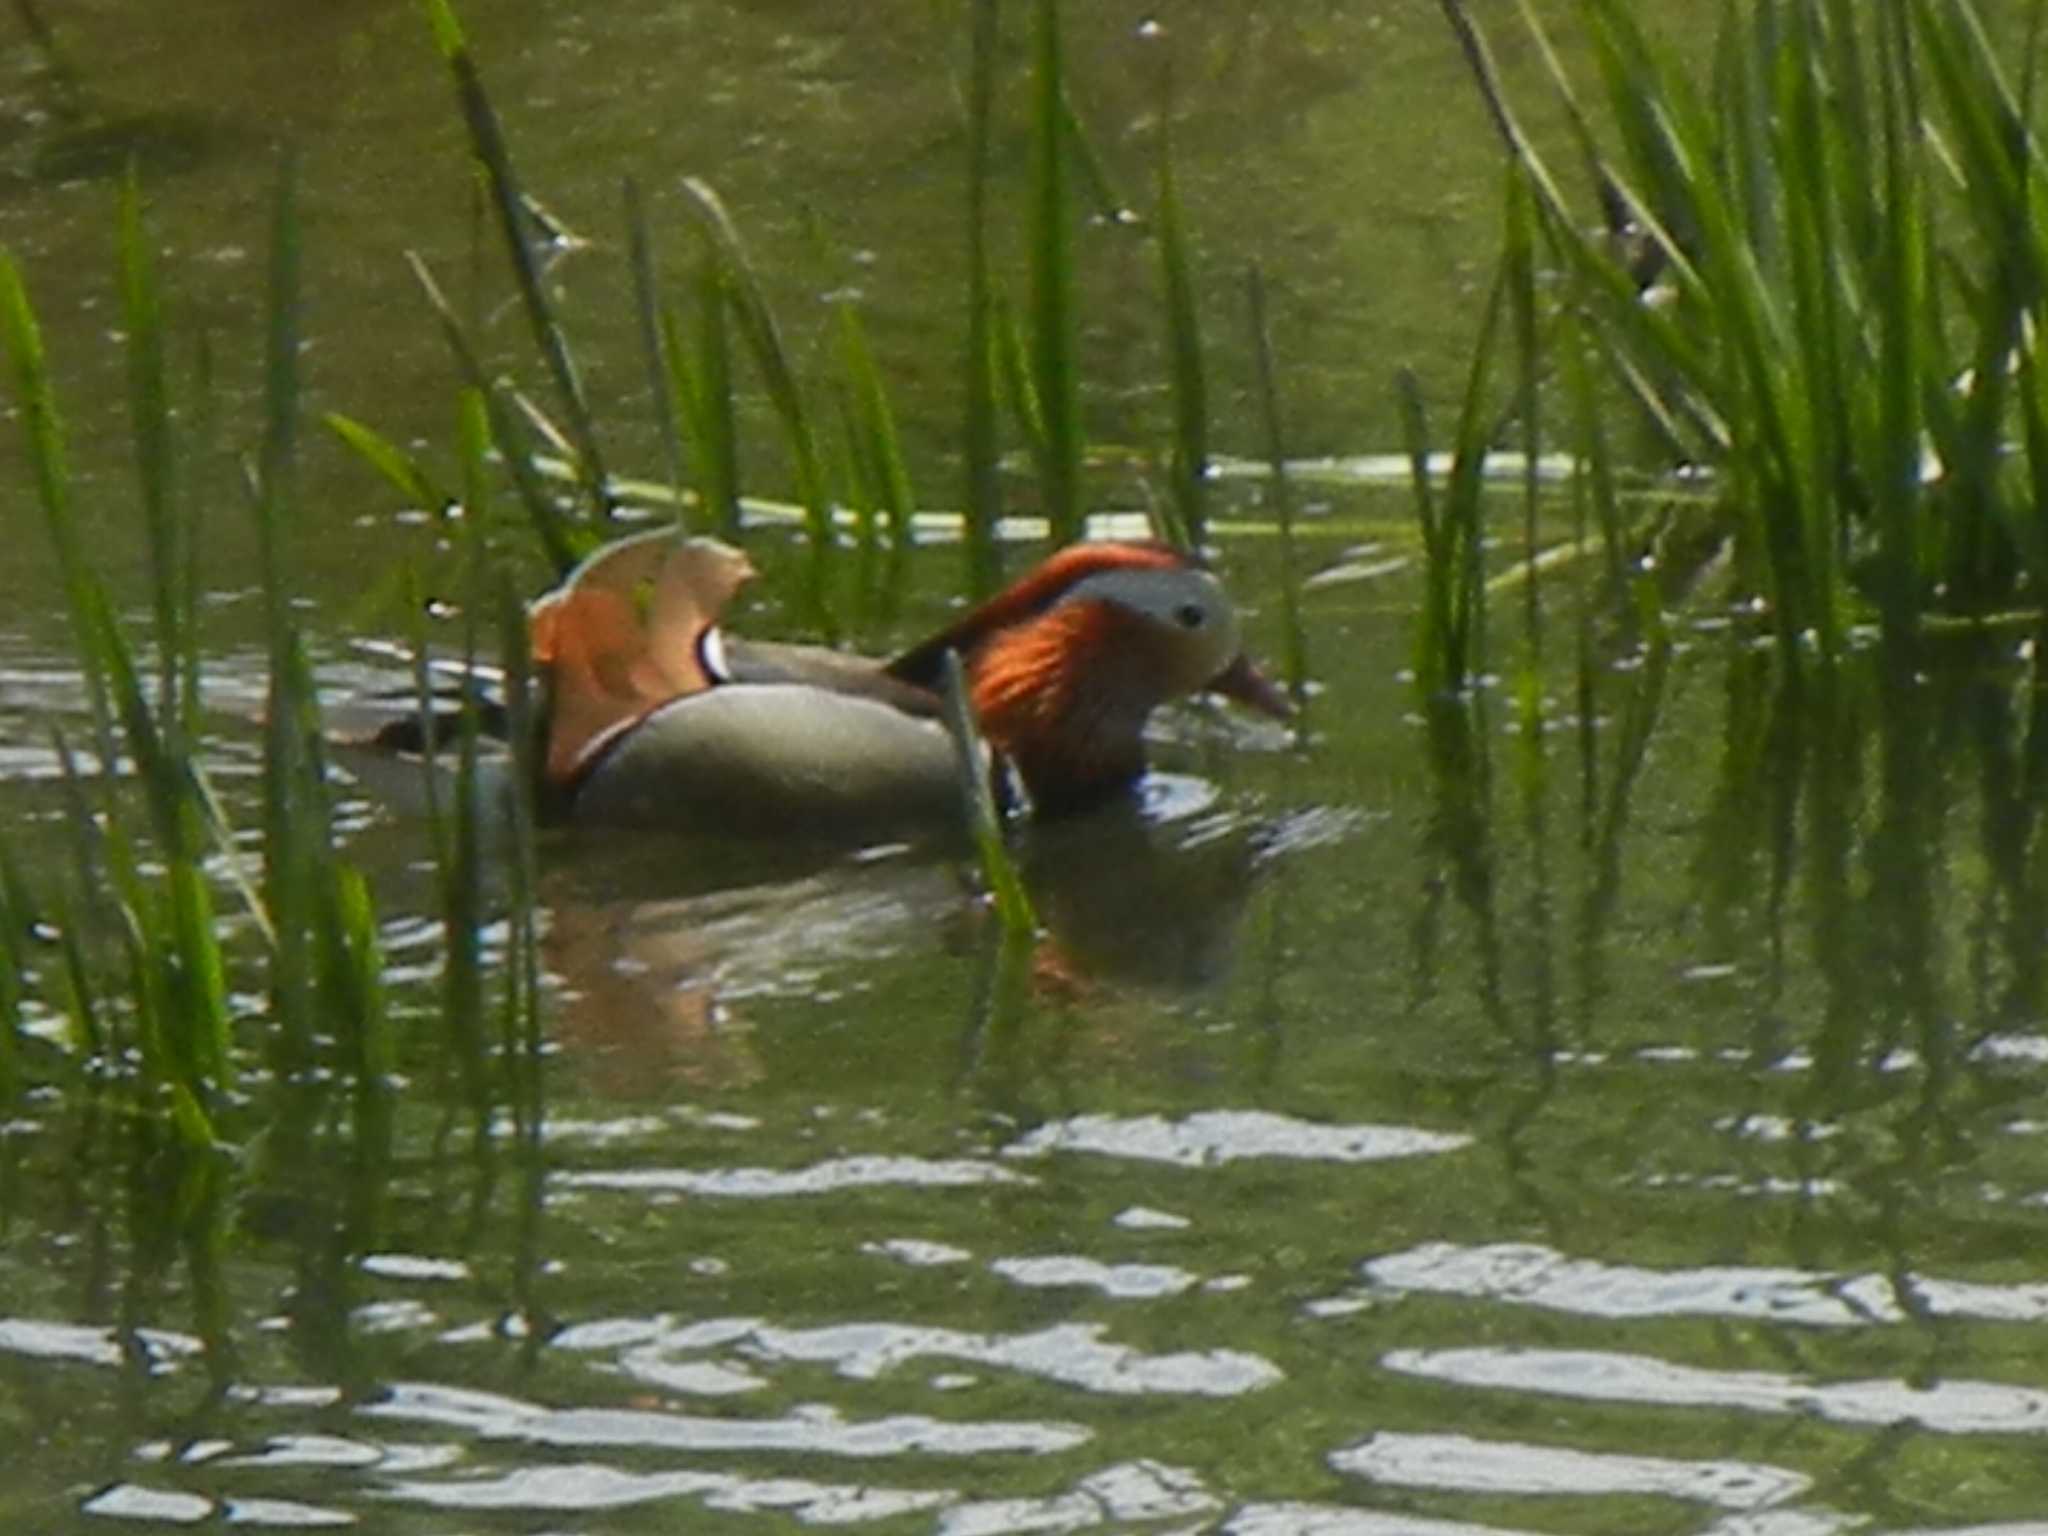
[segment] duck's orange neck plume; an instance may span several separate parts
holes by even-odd
[[[1112,792],[1138,777],[1144,766],[1141,732],[1151,699],[1128,675],[1133,659],[1129,646],[1118,644],[1128,626],[1106,603],[1078,603],[1056,608],[1033,621],[995,632],[968,667],[974,710],[989,741],[1015,766],[1033,801],[1042,811],[1075,808]]]
[[[1142,726],[1153,705],[1171,692],[1155,637],[1113,603],[1066,600],[1077,584],[1097,574],[1134,570],[1180,571],[1191,568],[1186,557],[1162,543],[1071,544],[1028,575],[894,661],[888,670],[899,679],[936,689],[947,650],[959,651],[968,674],[971,702],[987,739],[1014,765],[1039,810],[1075,809],[1114,793],[1143,772]]]
[[[1025,577],[962,616],[951,625],[898,656],[886,669],[898,679],[936,690],[941,686],[944,653],[955,649],[971,667],[979,651],[993,639],[1047,611],[1074,585],[1089,576],[1121,569],[1187,570],[1191,562],[1165,543],[1135,542],[1072,544],[1056,552]]]

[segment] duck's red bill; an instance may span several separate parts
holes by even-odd
[[[1208,690],[1222,695],[1277,720],[1289,720],[1294,714],[1294,706],[1284,691],[1263,674],[1244,653],[1240,654],[1207,685]]]

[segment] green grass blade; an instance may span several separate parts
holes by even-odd
[[[474,532],[480,521],[473,518],[464,539],[464,703],[460,719],[453,804],[444,808],[445,832],[439,847],[445,962],[443,977],[443,1019],[471,1111],[473,1132],[480,1142],[487,1135],[492,1101],[487,1072],[489,1051],[484,1008],[482,938],[486,844],[501,808],[485,802],[481,783],[479,729],[473,705],[473,682],[487,595],[482,539]],[[488,499],[490,435],[487,402],[471,389],[461,397],[458,437],[466,502],[483,507]],[[427,683],[423,675],[418,684],[425,706]]]
[[[1929,221],[1918,124],[1904,77],[1907,42],[1903,19],[1880,37],[1882,137],[1881,187],[1885,214],[1870,251],[1876,335],[1875,404],[1857,457],[1873,469],[1871,478],[1885,591],[1880,598],[1899,621],[1920,567],[1915,548],[1925,500],[1920,461],[1929,426],[1926,409],[1930,377],[1945,370],[1931,316],[1938,299],[1932,288],[1934,233]]]
[[[181,581],[186,566],[174,498],[176,479],[164,353],[161,302],[142,206],[138,175],[132,166],[123,180],[119,200],[117,243],[118,275],[128,362],[131,426],[151,569],[158,668],[158,712],[169,723],[184,717],[179,698],[180,679],[188,674],[185,655],[190,615],[190,594]]]
[[[954,743],[964,810],[979,866],[1002,926],[1009,934],[1030,934],[1038,928],[1036,915],[1019,872],[1004,839],[1001,818],[994,799],[988,766],[992,759],[978,732],[968,694],[964,667],[956,650],[946,652],[943,695],[945,720]]]
[[[11,361],[28,458],[47,529],[57,555],[77,654],[84,675],[101,764],[111,773],[114,760],[111,713],[107,693],[105,664],[88,617],[89,596],[98,585],[87,563],[72,504],[63,430],[38,322],[12,255],[0,248],[0,348]]]
[[[329,866],[324,937],[323,978],[333,1012],[346,1022],[342,1040],[351,1048],[350,1066],[355,1083],[359,1121],[379,1115],[396,1065],[396,1052],[383,996],[383,965],[376,913],[361,872],[338,861]]]
[[[249,487],[260,547],[269,655],[269,682],[264,728],[264,900],[276,941],[271,968],[274,1069],[289,1076],[310,1066],[326,1022],[317,1016],[319,879],[328,833],[326,790],[322,775],[314,684],[291,615],[285,529],[295,479],[300,353],[300,252],[294,164],[282,161],[274,203],[269,271],[263,437],[258,472]]]
[[[297,211],[297,161],[288,153],[280,159],[273,202],[269,261],[263,431],[256,484],[263,573],[274,649],[279,645],[285,624],[288,574],[283,565],[280,521],[293,493],[299,410],[299,351],[302,337],[301,244]]]
[[[837,542],[823,465],[806,401],[776,319],[739,234],[721,200],[708,185],[694,178],[686,178],[682,185],[690,207],[718,256],[726,279],[725,291],[786,438],[796,479],[797,499],[804,508],[810,555],[804,596],[809,618],[832,639],[838,628],[828,593]]]
[[[892,405],[857,308],[849,298],[839,303],[840,361],[845,394],[849,449],[866,502],[887,518],[888,570],[883,580],[888,593],[900,592],[913,535],[911,522],[917,505]],[[863,541],[863,560],[873,562],[873,531]]]
[[[687,177],[682,185],[686,198],[720,263],[723,296],[728,300],[789,440],[798,481],[800,501],[822,500],[823,477],[804,397],[779,325],[744,243],[723,202],[706,182]]]
[[[1503,243],[1503,278],[1506,288],[1517,363],[1515,410],[1522,429],[1523,473],[1523,562],[1528,576],[1523,585],[1525,663],[1533,670],[1540,667],[1542,654],[1541,581],[1537,527],[1543,498],[1540,480],[1542,355],[1538,298],[1538,274],[1534,238],[1533,191],[1525,168],[1511,161],[1507,173],[1506,213]]]
[[[201,649],[196,637],[196,615],[206,537],[205,517],[216,491],[219,414],[212,346],[203,331],[196,340],[191,378],[188,441],[178,522],[184,551],[178,581],[189,622],[191,641],[184,648],[184,675],[179,692],[184,707],[180,725],[185,741],[197,740],[201,702]]]
[[[172,1074],[199,1102],[233,1090],[225,970],[217,936],[211,890],[204,863],[207,851],[206,818],[185,757],[177,745],[166,741],[152,713],[128,647],[101,592],[89,598],[89,620],[101,634],[101,651],[109,660],[114,698],[132,759],[146,794],[169,895],[169,927],[144,946],[137,962],[159,976],[156,1024],[162,1047],[174,1064]],[[151,905],[138,877],[125,870],[116,883],[126,888],[125,903],[138,917]]]
[[[332,433],[363,461],[390,483],[411,506],[423,511],[437,513],[455,505],[455,499],[431,477],[417,459],[365,424],[337,412],[328,412],[321,418]]]
[[[1628,560],[1611,448],[1588,354],[1593,342],[1584,316],[1575,314],[1560,347],[1562,369],[1572,413],[1578,471],[1574,477],[1574,497],[1590,506],[1601,535],[1606,580],[1611,592],[1622,593],[1628,580]]]
[[[999,0],[970,0],[971,51],[968,106],[967,221],[968,307],[964,375],[963,472],[968,594],[977,600],[994,592],[1000,573],[996,529],[1001,514],[996,388],[998,353],[995,292],[989,251],[988,212],[990,192],[991,127],[1000,18]]]
[[[1287,460],[1263,273],[1255,262],[1247,273],[1247,289],[1261,418],[1264,424],[1270,470],[1268,485],[1281,543],[1284,664],[1287,691],[1299,708],[1307,699],[1307,662],[1294,541],[1294,497],[1286,466]]]
[[[34,908],[21,879],[11,845],[0,839],[0,1109],[11,1114],[20,1090],[19,1046],[30,979],[26,943]]]
[[[1055,546],[1080,536],[1084,519],[1081,479],[1083,443],[1079,401],[1072,200],[1070,191],[1059,0],[1038,0],[1034,66],[1033,187],[1029,228],[1031,288],[1031,376],[1043,430],[1039,464],[1041,497]]]
[[[1569,208],[1551,171],[1511,108],[1483,32],[1471,16],[1464,0],[1440,0],[1441,6],[1505,147],[1528,168],[1530,176],[1547,210],[1567,224],[1572,223]],[[1580,118],[1567,78],[1532,12],[1524,4],[1523,17],[1572,117]],[[1590,135],[1582,135],[1580,143],[1590,149]]]
[[[408,260],[425,297],[440,322],[443,334],[466,384],[484,395],[494,442],[528,516],[559,578],[575,567],[582,554],[575,532],[539,475],[523,420],[504,388],[486,371],[465,327],[422,259],[415,253],[408,253]]]
[[[708,253],[699,266],[696,279],[696,349],[688,354],[672,339],[677,334],[671,323],[671,356],[679,371],[688,363],[688,372],[676,375],[689,383],[692,408],[689,420],[695,422],[694,455],[699,467],[699,492],[711,530],[730,540],[738,537],[743,516],[740,503],[742,475],[726,279],[720,258]]]
[[[621,185],[628,235],[629,266],[632,274],[636,325],[646,370],[655,426],[679,506],[686,479],[683,445],[672,388],[672,363],[666,355],[666,341],[658,304],[658,281],[643,199],[637,182],[628,176]]]
[[[491,201],[533,337],[561,399],[575,445],[581,481],[595,517],[607,517],[611,510],[607,476],[591,410],[564,332],[553,313],[534,246],[535,219],[521,191],[498,115],[491,103],[469,47],[448,0],[426,0],[438,50],[450,72],[475,156],[487,173]]]
[[[541,1014],[541,955],[536,915],[537,861],[534,839],[538,736],[526,605],[508,577],[501,572],[496,595],[497,626],[505,685],[505,704],[513,761],[511,798],[507,809],[510,846],[506,875],[509,937],[503,1005],[503,1035],[513,1076],[514,1115],[525,1135],[539,1136],[542,1082],[540,1067],[545,1045]]]
[[[997,295],[993,317],[995,329],[995,363],[1005,397],[1034,462],[1042,464],[1049,452],[1047,431],[1030,362],[1030,348],[1016,312],[1003,296]]]
[[[1484,670],[1486,633],[1484,550],[1485,544],[1483,471],[1489,447],[1487,435],[1491,415],[1487,398],[1498,329],[1508,308],[1506,269],[1496,280],[1475,352],[1461,411],[1446,492],[1446,514],[1454,530],[1455,571],[1450,644],[1458,667],[1449,676],[1459,688],[1476,680]]]
[[[1424,596],[1415,631],[1415,677],[1424,701],[1434,701],[1468,687],[1484,669],[1485,614],[1483,472],[1489,414],[1488,395],[1499,328],[1508,303],[1504,265],[1493,285],[1473,351],[1448,481],[1439,495],[1430,485],[1427,429],[1418,381],[1410,370],[1401,370],[1396,382],[1424,548]]]
[[[1180,537],[1187,547],[1199,549],[1207,542],[1208,400],[1202,336],[1173,157],[1172,124],[1175,107],[1171,56],[1163,60],[1160,73],[1156,225],[1170,358],[1174,425],[1171,473],[1172,499],[1177,508]]]
[[[61,902],[53,912],[63,970],[62,1008],[71,1025],[69,1044],[74,1054],[88,1061],[107,1056],[109,1043],[93,971],[77,923],[76,906]]]

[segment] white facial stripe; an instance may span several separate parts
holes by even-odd
[[[720,630],[715,625],[706,627],[697,638],[698,661],[708,676],[716,683],[731,682],[730,668]]]

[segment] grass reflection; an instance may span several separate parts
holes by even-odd
[[[2042,750],[2028,666],[2007,638],[1986,632],[1874,643],[1828,665],[1792,655],[1738,625],[1680,649],[1662,646],[1595,672],[1593,751],[1576,753],[1576,782],[1549,782],[1564,754],[1558,737],[1511,737],[1513,799],[1494,782],[1500,730],[1484,691],[1443,701],[1423,720],[1434,806],[1421,840],[1429,873],[1410,938],[1418,1007],[1455,977],[1504,1049],[1498,1080],[1540,1100],[1561,1064],[1681,1054],[1693,1073],[1733,1073],[1744,1106],[1730,1125],[1784,1123],[1784,1161],[1801,1185],[1842,1190],[1874,1238],[1900,1225],[1902,1204],[1929,1216],[1954,1178],[2011,1155],[2006,1123],[2026,1089],[2010,1077],[1999,1042],[2040,1017],[2043,782],[2026,771]],[[1671,916],[1685,942],[1646,972],[1637,936]],[[1560,844],[1548,828],[1555,806],[1592,807],[1583,837]],[[1718,750],[1700,757],[1701,709],[1718,721]]]

